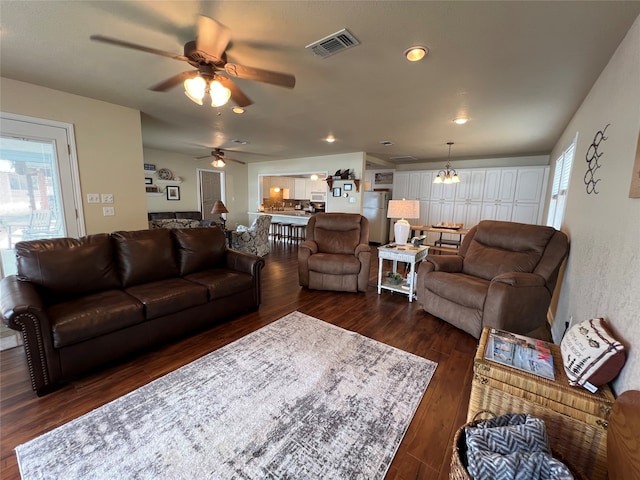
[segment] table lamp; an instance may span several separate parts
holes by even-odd
[[[402,199],[403,200],[390,200],[388,207],[387,218],[394,218],[398,219],[394,226],[394,231],[395,243],[399,245],[406,245],[410,230],[410,223],[404,218],[419,218],[419,201]]]
[[[225,227],[226,220],[222,216],[222,214],[230,213],[229,212],[224,204],[221,200],[219,200],[215,202],[211,211],[212,214],[216,214],[220,215],[220,218],[223,224],[223,229],[226,230],[226,225]]]

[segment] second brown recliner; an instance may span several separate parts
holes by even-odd
[[[367,218],[359,214],[341,213],[318,213],[309,219],[307,226],[306,239],[300,246],[298,252],[298,262],[299,284],[310,289],[355,292],[366,292],[368,283],[370,270],[371,249],[368,243],[369,239],[369,224]]]
[[[471,229],[465,237],[457,255],[428,255],[419,268],[417,280],[417,298],[427,312],[479,338],[483,327],[491,327],[546,340],[550,338],[546,320],[548,310],[562,263],[568,254],[568,240],[565,234],[551,227],[518,223],[484,220]]]

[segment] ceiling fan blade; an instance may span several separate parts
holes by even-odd
[[[227,158],[224,160],[228,161],[232,161],[243,165],[246,165],[246,162],[239,160],[231,158]]]
[[[296,80],[294,75],[293,75],[250,67],[229,63],[224,66],[226,72],[230,75],[239,78],[263,82],[289,88],[294,88]]]
[[[236,105],[240,107],[245,107],[250,105],[253,103],[251,99],[245,95],[239,87],[232,80],[225,76],[221,75],[217,75],[216,78],[224,87],[228,88],[231,92],[231,98]]]
[[[208,154],[210,155],[198,156],[200,157],[194,157],[197,159],[203,159],[212,157],[212,155]]]
[[[231,32],[229,28],[213,19],[205,16],[200,16],[198,20],[196,42],[197,49],[210,55],[217,60],[221,60],[231,37]]]
[[[177,60],[184,61],[188,61],[187,57],[169,52],[148,47],[121,40],[108,37],[100,35],[91,35],[89,39],[96,41],[111,44],[117,46],[133,49],[170,58]]]
[[[187,79],[196,77],[198,75],[198,71],[185,71],[167,79],[149,88],[150,90],[162,92],[170,89],[182,83]]]

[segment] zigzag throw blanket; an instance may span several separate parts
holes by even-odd
[[[544,422],[540,419],[524,414],[509,414],[479,423],[476,427],[465,427],[467,450],[468,472],[476,480],[570,480],[574,478],[568,468],[561,462],[552,457],[550,450]]]

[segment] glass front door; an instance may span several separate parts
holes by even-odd
[[[80,232],[76,215],[76,206],[71,163],[68,147],[67,132],[64,128],[2,118],[0,141],[0,236],[1,274],[5,276],[16,273],[14,244],[23,240],[69,236],[78,236]]]

